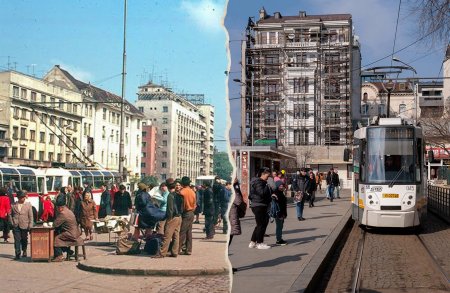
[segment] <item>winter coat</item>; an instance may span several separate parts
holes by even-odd
[[[82,228],[86,230],[91,230],[93,226],[93,222],[91,220],[97,219],[98,218],[95,201],[91,200],[87,201],[83,200],[80,205],[80,212],[81,210],[80,217],[80,223]]]
[[[338,174],[333,172],[329,172],[326,179],[327,185],[333,184],[331,185],[335,186],[339,186],[340,184],[339,176]]]
[[[215,212],[215,207],[214,196],[212,191],[211,188],[207,188],[203,190],[203,214],[206,216],[214,216],[216,211]]]
[[[0,195],[0,219],[7,220],[9,215],[11,211],[11,205],[9,197],[6,195]]]
[[[249,198],[251,201],[250,206],[252,207],[263,206],[267,206],[270,204],[271,200],[271,196],[272,192],[270,187],[269,186],[266,181],[258,177],[256,177],[251,180],[250,185],[250,189]]]
[[[231,190],[227,189],[228,188],[223,188],[221,195],[222,195],[220,201],[221,214],[225,214],[228,209],[229,203],[232,195]]]
[[[238,183],[236,183],[233,185],[235,193],[235,197],[233,203],[230,208],[229,215],[230,231],[230,235],[241,235],[242,232],[241,227],[240,220],[238,216],[238,208],[244,200]]]
[[[213,185],[212,189],[213,193],[214,205],[214,211],[216,216],[218,216],[220,213],[220,203],[222,195],[223,190],[224,188],[220,183],[216,181]]]
[[[292,190],[295,191],[299,191],[299,179],[300,175],[296,174],[294,174],[292,178],[291,187]]]
[[[66,247],[72,245],[73,242],[78,242],[81,232],[79,228],[74,214],[71,210],[64,206],[63,209],[57,216],[54,223],[54,228],[60,233],[55,237],[54,246],[57,247]]]
[[[112,210],[114,210],[114,215],[119,216],[125,216],[129,214],[129,210],[132,209],[132,203],[130,194],[126,191],[123,192],[123,194],[119,191],[117,192],[116,192],[114,197],[115,199],[113,203]]]
[[[307,182],[306,187],[306,192],[310,194],[311,194],[317,190],[317,184],[315,178],[313,179],[310,178]]]
[[[111,215],[112,213],[110,197],[110,194],[108,190],[104,190],[102,194],[101,195],[100,205],[98,214],[99,218],[104,218],[108,215]]]
[[[279,214],[280,218],[286,218],[287,216],[287,200],[285,195],[283,191],[277,190],[276,189],[275,194],[277,197],[276,202],[277,202],[280,209],[280,213]]]

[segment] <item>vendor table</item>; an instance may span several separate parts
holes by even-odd
[[[50,227],[32,227],[30,233],[31,239],[30,244],[31,242],[31,261],[40,260],[46,260],[50,262],[53,257],[54,253],[53,247],[54,245],[54,228]]]

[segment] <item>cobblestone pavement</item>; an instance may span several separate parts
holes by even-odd
[[[367,231],[360,274],[361,278],[360,286],[362,293],[366,290],[373,292],[450,292],[449,284],[438,270],[418,238],[408,230],[390,229],[375,229]],[[324,279],[325,286],[319,288],[321,292],[347,292],[351,289],[352,277],[356,263],[357,248],[361,233],[358,226],[354,225],[330,277],[325,274]],[[450,264],[449,248],[450,244],[450,233],[447,225],[443,224],[434,217],[429,217],[428,222],[424,226],[424,230],[421,236],[427,246],[447,272]]]
[[[196,292],[204,293],[215,292],[219,293],[222,292],[229,292],[230,283],[229,276],[219,276],[215,277],[187,277],[180,280],[176,282],[165,288],[161,289],[158,293],[181,292],[187,292],[185,293]]]

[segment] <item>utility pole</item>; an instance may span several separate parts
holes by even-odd
[[[119,169],[118,171],[121,176],[123,181],[127,180],[126,179],[126,172],[124,169],[124,124],[125,120],[124,105],[125,96],[126,80],[126,28],[127,6],[127,0],[124,0],[124,23],[123,46],[123,57],[122,78],[122,82],[121,105],[121,110],[120,133],[119,157]]]

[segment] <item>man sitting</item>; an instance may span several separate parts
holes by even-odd
[[[74,253],[73,251],[69,249],[71,244],[72,246],[74,242],[82,242],[81,233],[78,227],[76,219],[74,213],[66,206],[66,202],[65,195],[60,195],[56,201],[56,206],[59,212],[54,222],[55,231],[58,234],[55,238],[54,245],[54,254],[55,258],[52,261],[59,262],[65,261],[64,260],[63,252],[66,252],[70,255]]]

